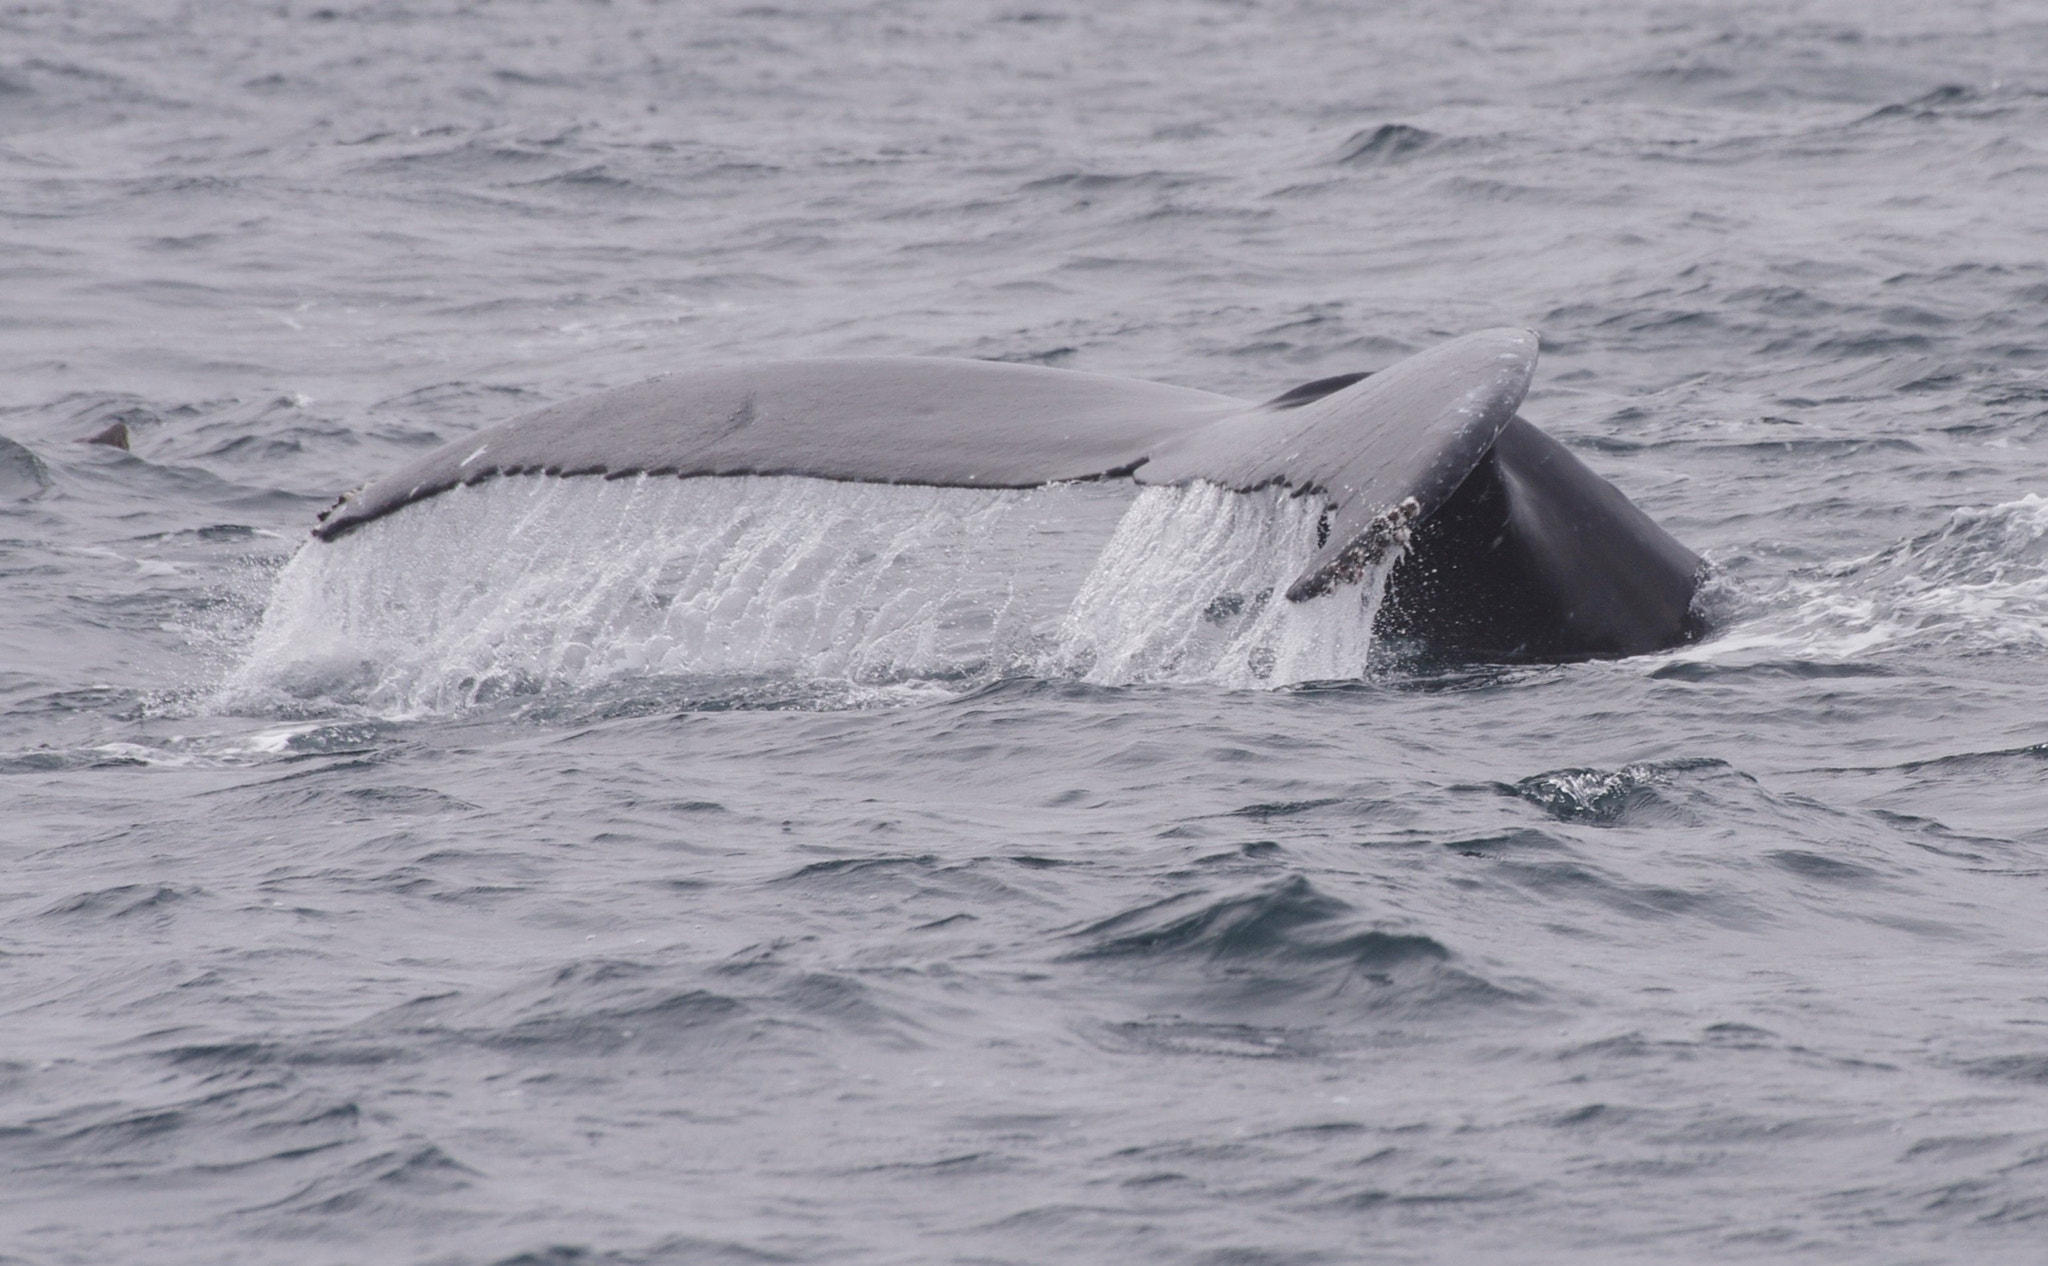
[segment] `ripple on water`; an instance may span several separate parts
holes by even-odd
[[[1190,1013],[1178,1018],[1209,1025],[1251,1024],[1261,1029],[1320,1028],[1344,1016],[1397,1013],[1442,1015],[1515,997],[1458,964],[1452,951],[1433,937],[1372,919],[1298,874],[1219,894],[1207,889],[1185,891],[1120,912],[1068,934],[1079,945],[1062,953],[1061,959],[1136,988],[1154,1011]],[[1285,1042],[1312,1040],[1298,1034]]]

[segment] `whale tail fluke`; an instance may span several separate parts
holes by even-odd
[[[1634,654],[1676,645],[1700,633],[1691,609],[1701,561],[1556,441],[1517,416],[1539,354],[1535,332],[1505,327],[1462,336],[1374,373],[1319,378],[1261,404],[1183,388],[1034,366],[914,357],[795,361],[673,375],[551,407],[452,443],[344,497],[313,530],[327,542],[414,502],[501,475],[801,475],[841,481],[1000,488],[1127,476],[1144,485],[1203,481],[1244,492],[1279,486],[1324,501],[1320,547],[1285,593],[1299,603],[1358,580],[1397,547],[1406,549],[1391,574],[1378,626],[1450,655],[1491,659],[1558,660]]]

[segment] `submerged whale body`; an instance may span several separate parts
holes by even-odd
[[[1260,405],[1205,391],[1036,366],[927,357],[797,360],[671,375],[553,406],[448,445],[342,498],[313,532],[325,542],[442,491],[504,475],[797,475],[843,481],[1016,489],[1066,481],[1128,478],[1140,484],[1212,483],[1244,493],[1277,485],[1324,502],[1318,549],[1285,594],[1299,603],[1357,581],[1399,547],[1374,627],[1444,656],[1500,661],[1565,660],[1638,654],[1686,642],[1701,632],[1692,607],[1702,562],[1567,450],[1517,414],[1537,361],[1535,333],[1495,328],[1450,341],[1374,374],[1349,374],[1305,384]]]

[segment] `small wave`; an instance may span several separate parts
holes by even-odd
[[[433,1143],[410,1141],[403,1146],[380,1153],[309,1182],[283,1200],[248,1209],[242,1212],[325,1217],[341,1213],[354,1217],[389,1218],[415,1215],[420,1204],[468,1187],[483,1175]]]
[[[1896,122],[1928,122],[1948,120],[1977,120],[1997,118],[2012,113],[2048,95],[2040,92],[1997,84],[1982,88],[1959,84],[1945,84],[1911,100],[1886,105],[1857,120],[1855,126]]]
[[[1388,123],[1375,128],[1354,133],[1340,146],[1336,159],[1339,164],[1358,166],[1375,166],[1403,162],[1443,147],[1445,142],[1438,134],[1406,124]]]
[[[1083,931],[1092,944],[1070,956],[1078,960],[1142,957],[1196,957],[1218,962],[1269,959],[1343,962],[1367,971],[1387,969],[1414,961],[1443,961],[1450,953],[1440,944],[1425,936],[1356,929],[1346,920],[1352,907],[1315,889],[1307,879],[1296,876],[1251,893],[1227,897],[1179,913],[1187,898],[1175,897],[1103,920]]]
[[[132,884],[77,894],[58,902],[43,912],[43,917],[61,920],[97,923],[109,921],[145,921],[157,926],[168,923],[174,915],[174,910],[195,895],[194,891],[177,889],[166,885]]]
[[[1583,768],[1560,769],[1528,777],[1499,789],[1533,804],[1559,820],[1609,825],[1675,816],[1681,811],[1660,794],[1659,787],[1677,774],[1701,770],[1726,770],[1725,763],[1711,758],[1630,764],[1613,771]]]
[[[498,131],[464,134],[460,128],[446,127],[401,133],[380,132],[346,143],[365,146],[374,156],[356,165],[363,174],[380,173],[419,178],[429,174],[479,180],[531,179],[537,168],[570,160],[566,157],[584,152],[578,128],[569,128],[552,134],[528,135]],[[415,147],[395,154],[379,151],[408,145]]]
[[[535,190],[549,190],[613,200],[625,197],[646,197],[659,196],[661,192],[638,180],[618,175],[604,164],[597,163],[527,181],[516,182],[508,187]]]
[[[1199,1022],[1256,1023],[1263,1028],[1280,1019],[1283,1029],[1319,1030],[1331,1020],[1326,1006],[1339,998],[1373,1013],[1398,1008],[1435,1012],[1463,1003],[1501,1001],[1515,996],[1455,965],[1450,949],[1428,935],[1385,927],[1298,875],[1229,894],[1181,893],[1113,915],[1070,934],[1080,945],[1062,957],[1138,983],[1154,996],[1152,1010]]]
[[[0,499],[23,500],[39,496],[51,486],[52,480],[48,467],[33,451],[21,444],[5,437],[0,437]]]
[[[1159,170],[1129,173],[1066,172],[1029,181],[1021,188],[1027,192],[1060,190],[1084,193],[1099,193],[1132,189],[1148,191],[1161,191],[1179,189],[1199,182],[1198,178],[1190,175]]]
[[[2048,1086],[2048,1055],[2030,1052],[2023,1054],[1993,1057],[1969,1061],[1963,1065],[1965,1072],[1978,1077],[2036,1085]]]
[[[1582,193],[1570,192],[1561,188],[1504,180],[1459,175],[1447,177],[1435,183],[1433,190],[1458,203],[1481,203],[1531,204],[1551,206],[1587,201]],[[1693,320],[1693,314],[1680,314],[1679,320]],[[1648,328],[1653,328],[1662,322],[1648,322]]]
[[[1165,1019],[1121,1022],[1103,1026],[1097,1039],[1110,1049],[1148,1055],[1161,1054],[1272,1060],[1312,1057],[1326,1054],[1332,1044],[1327,1034],[1311,1028]]]
[[[1704,920],[1736,927],[1754,926],[1759,917],[1745,902],[1716,886],[1680,887],[1668,884],[1631,882],[1609,869],[1570,860],[1492,858],[1487,886],[1498,885],[1560,912],[1574,905],[1589,903],[1628,917],[1645,921]]]
[[[601,957],[566,963],[502,990],[471,995],[457,993],[420,998],[382,1014],[349,1041],[416,1050],[443,1043],[490,1050],[540,1064],[637,1052],[659,1052],[670,1058],[772,1048],[791,1031],[825,1028],[898,1050],[917,1046],[921,1030],[917,1021],[892,1006],[885,993],[854,975],[803,968],[784,963],[780,942],[751,947],[711,969],[708,981],[695,971],[628,957]]]
[[[1766,855],[1771,863],[1788,872],[1800,877],[1834,883],[1851,883],[1868,881],[1878,877],[1878,872],[1864,865],[1804,850],[1777,850]]]
[[[0,105],[20,116],[62,119],[74,127],[95,116],[103,117],[140,106],[166,112],[190,104],[165,95],[143,78],[104,67],[42,57],[33,57],[8,64],[0,75]]]
[[[565,964],[501,992],[472,996],[449,994],[415,999],[372,1020],[366,1029],[376,1043],[416,1050],[429,1043],[451,1042],[542,1058],[577,1058],[629,1050],[696,1050],[745,1042],[751,1011],[743,1000],[684,981],[646,963],[623,959],[596,959]]]

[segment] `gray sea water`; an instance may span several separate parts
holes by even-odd
[[[2048,1239],[2048,10],[2031,3],[966,3],[10,3],[0,29],[0,1263],[247,1263],[2043,1261]],[[1202,490],[986,493],[798,481],[501,481],[422,504],[329,547],[305,534],[335,495],[436,445],[540,405],[667,371],[798,355],[933,354],[1029,361],[1264,397],[1503,323],[1541,329],[1545,352],[1525,411],[1712,562],[1713,636],[1669,654],[1566,666],[1427,668],[1363,638],[1362,614],[1201,616],[1296,557],[1299,504]],[[133,451],[80,442],[121,422]]]

